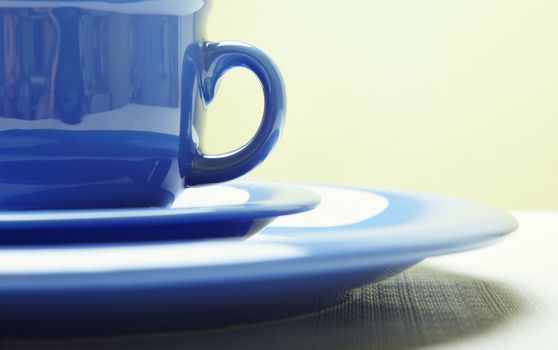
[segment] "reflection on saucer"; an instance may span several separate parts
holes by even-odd
[[[191,208],[208,207],[234,205],[242,205],[247,203],[250,198],[249,192],[243,189],[237,188],[231,186],[215,185],[216,186],[211,186],[196,188],[188,188],[176,199],[172,206],[174,208]]]
[[[383,212],[389,205],[389,201],[384,197],[375,193],[339,188],[320,186],[305,186],[321,194],[322,201],[316,209],[295,215],[278,218],[273,225],[275,227],[338,227],[358,223],[367,220],[376,216]]]

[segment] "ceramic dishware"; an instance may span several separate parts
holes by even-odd
[[[0,212],[0,247],[15,247],[19,246],[36,247],[47,245],[65,247],[78,244],[85,245],[136,243],[206,240],[221,238],[246,238],[254,234],[278,217],[302,212],[312,209],[319,203],[320,199],[316,193],[301,187],[253,182],[232,182],[225,184],[187,189],[174,204],[172,208],[127,208],[105,209]]]
[[[206,41],[204,31],[210,1],[203,0],[0,0],[0,210],[45,209],[78,209],[132,207],[167,207],[185,187],[226,181],[245,174],[265,158],[276,143],[283,125],[285,100],[281,77],[271,60],[259,50],[249,45],[233,42],[210,43]],[[227,154],[211,156],[203,154],[198,145],[203,133],[203,110],[214,98],[218,81],[226,71],[235,67],[245,67],[255,73],[261,82],[265,100],[265,109],[261,125],[253,138],[243,147]]]
[[[478,248],[496,242],[517,228],[517,221],[507,212],[478,203],[455,198],[430,194],[351,187],[311,185],[303,187],[317,192],[323,200],[316,209],[277,220],[260,233],[247,240],[214,240],[199,242],[106,245],[89,247],[0,248],[0,335],[88,335],[156,331],[177,331],[191,328],[212,327],[266,320],[306,312],[343,300],[348,290],[392,276],[428,257]]]

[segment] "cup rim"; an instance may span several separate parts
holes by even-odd
[[[0,9],[13,8],[57,8],[68,7],[92,10],[106,11],[130,14],[149,14],[172,15],[183,16],[190,15],[198,11],[210,1],[208,0],[0,0]]]

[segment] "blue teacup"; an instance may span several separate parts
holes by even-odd
[[[221,182],[240,177],[265,159],[278,140],[284,120],[285,99],[282,80],[272,61],[259,50],[248,45],[233,42],[211,43],[204,41],[204,26],[209,5],[207,0],[0,0],[0,209],[5,210],[168,206],[185,187]],[[218,81],[226,71],[235,67],[245,67],[254,72],[261,81],[265,99],[265,112],[257,133],[244,147],[224,155],[208,156],[199,151],[198,142],[203,132],[203,110],[213,99]]]

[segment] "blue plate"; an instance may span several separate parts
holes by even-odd
[[[321,204],[312,211],[278,219],[263,232],[245,241],[234,239],[180,243],[134,244],[89,247],[0,249],[0,332],[11,335],[81,335],[180,330],[191,328],[221,326],[235,323],[257,321],[315,309],[343,300],[346,291],[391,276],[428,257],[476,248],[490,244],[516,229],[517,223],[513,217],[504,211],[469,201],[428,194],[332,186],[303,186],[317,192],[322,198]]]
[[[247,237],[260,230],[277,217],[313,209],[320,201],[318,194],[303,188],[283,185],[273,185],[261,183],[237,183],[186,189],[172,208],[105,209],[101,210],[69,210],[0,212],[0,246],[15,245],[40,245],[98,243],[119,243],[208,239],[215,238]]]

